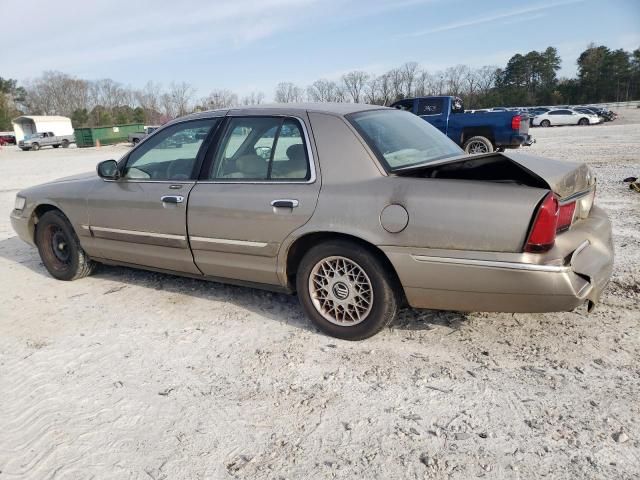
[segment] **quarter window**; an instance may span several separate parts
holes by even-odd
[[[198,153],[205,138],[218,122],[219,118],[213,118],[181,123],[167,127],[145,141],[129,155],[124,172],[124,177],[133,180],[188,180],[194,178],[193,173]]]
[[[217,152],[209,178],[230,181],[239,180],[263,181],[272,180],[308,180],[310,176],[307,148],[303,139],[303,133],[300,123],[293,118],[269,117],[237,117],[230,120]]]

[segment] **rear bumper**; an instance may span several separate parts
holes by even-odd
[[[554,248],[545,254],[470,252],[418,249],[403,247],[381,247],[395,267],[409,303],[412,307],[448,310],[471,311],[532,312],[569,311],[588,301],[597,303],[611,275],[613,264],[613,250],[610,222],[603,211],[594,206],[590,218],[581,221],[571,230],[560,235]]]
[[[529,146],[536,142],[531,135],[527,134],[519,134],[517,135],[512,135],[509,141],[504,143],[497,143],[497,146],[507,148],[518,148],[521,146]]]

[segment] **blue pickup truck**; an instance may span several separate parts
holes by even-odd
[[[530,123],[526,114],[512,111],[496,111],[472,113],[465,113],[462,100],[456,97],[448,96],[432,96],[404,99],[394,103],[391,107],[409,111],[419,116],[440,130],[464,149],[468,153],[485,153],[508,148],[517,148],[531,145],[534,141],[528,133]]]

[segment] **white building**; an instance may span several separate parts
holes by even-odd
[[[53,132],[56,136],[65,135],[72,135],[74,132],[70,119],[62,116],[20,116],[12,121],[13,124],[16,141],[24,140],[26,135],[43,132]]]

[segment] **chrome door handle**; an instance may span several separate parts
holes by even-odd
[[[175,204],[184,202],[184,197],[180,195],[167,195],[161,197],[161,201],[164,203],[171,203]]]
[[[277,208],[294,208],[298,207],[299,203],[299,201],[294,199],[277,199],[279,200],[274,200],[271,202],[271,206]]]

